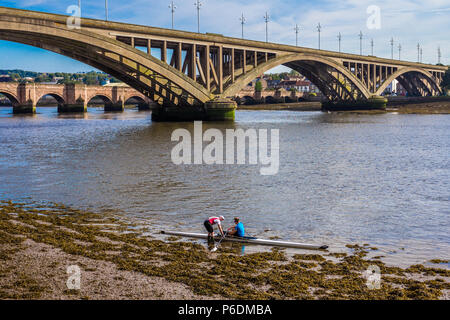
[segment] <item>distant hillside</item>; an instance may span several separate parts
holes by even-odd
[[[119,83],[120,81],[113,77],[105,73],[92,71],[91,72],[69,73],[58,72],[54,73],[45,73],[30,71],[26,71],[18,69],[14,69],[10,70],[0,70],[0,75],[9,75],[11,81],[16,82],[34,82],[38,83],[47,82],[62,84],[75,83],[83,83],[89,85],[101,85],[107,83]]]
[[[30,77],[36,77],[40,74],[38,72],[28,71],[27,71],[16,69],[12,70],[0,70],[0,75],[5,75],[18,74],[21,78]]]

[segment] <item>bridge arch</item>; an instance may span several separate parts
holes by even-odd
[[[361,81],[357,78],[345,67],[334,60],[328,58],[310,54],[290,54],[278,57],[258,66],[249,72],[240,77],[226,89],[222,96],[225,97],[231,97],[237,94],[245,85],[265,72],[278,66],[283,65],[295,70],[304,75],[326,95],[328,92],[328,99],[343,98],[338,96],[344,94],[355,99],[348,86],[354,86],[360,96],[364,98],[369,98],[371,94]],[[332,75],[327,68],[331,68],[334,73],[342,75],[341,77]],[[332,88],[330,81],[336,82]],[[344,85],[341,81],[344,81],[348,84]]]
[[[147,103],[145,99],[143,97],[136,95],[131,95],[129,96],[124,98],[124,101],[125,105],[129,103],[128,102],[131,100],[134,100],[139,101],[137,102],[141,104],[146,103]]]
[[[254,97],[247,95],[241,98],[240,99],[240,103],[244,105],[255,105],[257,103]]]
[[[139,109],[144,108],[142,109],[147,110],[149,107],[151,103],[149,103],[149,101],[138,95],[131,95],[126,98],[124,98],[124,105],[135,105]]]
[[[20,17],[20,18],[5,16],[0,21],[0,39],[29,45],[58,53],[92,66],[117,78],[139,91],[159,104],[174,105],[199,105],[214,98],[205,88],[183,73],[152,56],[119,41],[87,30],[87,28],[75,29],[69,29],[66,24],[66,17],[61,16],[61,22],[53,22],[43,23],[38,19]]]
[[[267,96],[265,99],[265,103],[268,104],[274,104],[280,101],[278,100],[280,99],[277,99],[273,96]]]
[[[39,101],[41,101],[44,97],[49,96],[55,99],[59,107],[65,104],[65,102],[64,98],[59,95],[60,94],[54,93],[46,93],[40,96],[40,97],[36,99],[36,106],[38,105]]]
[[[442,93],[442,90],[433,78],[432,74],[425,70],[420,69],[411,67],[406,67],[398,70],[386,79],[382,85],[378,89],[376,93],[377,95],[381,95],[392,82],[397,79],[407,91],[408,93],[413,95],[416,93],[408,83],[412,78],[420,82],[427,88],[426,91],[430,91],[430,89],[440,93]],[[419,77],[424,77],[430,87],[426,87],[426,86]],[[406,75],[410,75],[410,77],[403,77]]]
[[[113,105],[113,101],[111,97],[106,96],[108,95],[99,94],[98,94],[90,96],[87,100],[87,105],[88,105],[92,104],[92,100],[97,99],[95,98],[102,100],[102,103],[103,101],[105,107],[107,106],[111,106]]]
[[[10,92],[6,90],[0,90],[0,95],[2,95],[6,97],[11,103],[13,107],[18,106],[19,104],[19,102],[17,98],[14,93]]]

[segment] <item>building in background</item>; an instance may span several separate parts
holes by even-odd
[[[384,95],[391,95],[406,96],[406,93],[407,95],[405,88],[397,81],[399,80],[393,80],[393,82],[392,83],[388,85],[383,94]]]

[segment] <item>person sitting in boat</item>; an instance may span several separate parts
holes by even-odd
[[[208,232],[208,240],[213,239],[214,239],[214,226],[217,225],[221,235],[222,235],[222,238],[225,235],[221,224],[221,221],[224,221],[224,217],[222,216],[218,217],[211,217],[204,221],[204,225],[206,229]]]
[[[227,231],[227,235],[229,235],[237,237],[244,237],[245,235],[245,231],[244,226],[242,222],[240,222],[240,218],[236,217],[234,219],[235,226],[228,229]]]

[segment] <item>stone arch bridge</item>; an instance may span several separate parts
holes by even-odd
[[[37,104],[44,96],[52,96],[57,102],[59,112],[86,112],[88,103],[95,98],[102,99],[105,106],[105,111],[123,111],[126,103],[133,99],[138,102],[139,109],[149,109],[152,102],[149,98],[140,92],[130,87],[112,86],[92,86],[77,84],[61,84],[15,83],[0,83],[0,93],[8,98],[12,104],[14,113],[35,113]]]
[[[234,118],[235,104],[228,99],[233,97],[254,78],[279,65],[290,67],[304,75],[318,87],[328,101],[338,103],[348,102],[353,103],[370,101],[374,96],[379,96],[394,79],[398,80],[411,96],[433,96],[442,94],[440,86],[446,67],[321,50],[232,38],[216,34],[204,34],[89,19],[81,19],[80,29],[67,24],[68,16],[0,7],[0,39],[31,45],[62,54],[97,68],[121,80],[160,105],[154,114],[154,120],[179,120],[197,118],[216,120]]]
[[[282,103],[297,102],[301,101],[307,97],[309,100],[320,101],[323,99],[319,96],[313,98],[307,92],[290,91],[282,88],[270,90],[255,91],[253,88],[246,90],[241,90],[233,99],[239,104],[265,104]]]

